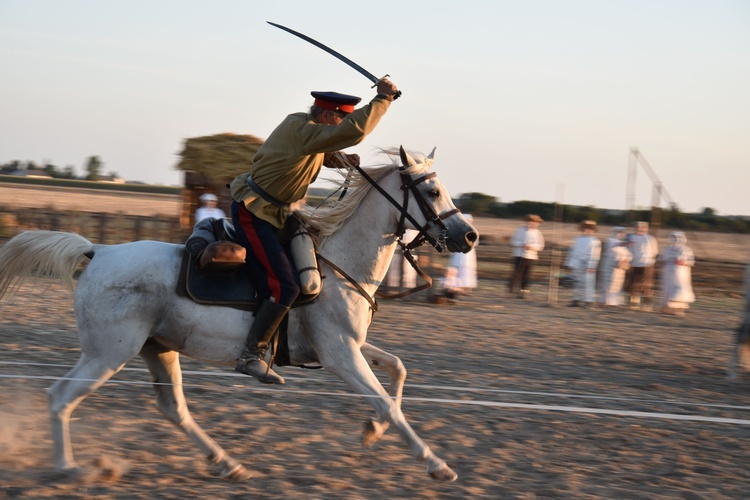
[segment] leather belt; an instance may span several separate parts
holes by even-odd
[[[289,210],[289,203],[284,203],[275,198],[258,186],[252,179],[250,175],[248,175],[246,181],[249,187],[266,201],[280,208]]]

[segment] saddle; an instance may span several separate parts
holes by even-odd
[[[260,302],[254,277],[250,267],[246,262],[246,249],[236,242],[236,231],[232,223],[224,219],[205,219],[196,224],[193,232],[186,242],[178,281],[177,294],[186,297],[201,305],[215,305],[255,312]],[[310,303],[319,295],[320,289],[314,294],[301,293],[293,307]],[[282,244],[290,245],[284,228],[277,234]]]

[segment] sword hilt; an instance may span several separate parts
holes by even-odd
[[[374,85],[370,88],[376,88],[379,82],[391,75],[387,74],[378,80],[374,82]],[[393,96],[394,100],[398,99],[402,94],[402,93],[399,89]]]

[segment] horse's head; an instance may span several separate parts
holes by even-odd
[[[471,250],[478,239],[478,232],[453,204],[450,194],[440,181],[435,173],[430,171],[434,156],[435,150],[422,160],[417,162],[401,145],[399,152],[402,164],[400,171],[404,199],[400,208],[399,233],[405,228],[416,229],[420,233],[409,246],[413,248],[426,240],[441,253],[446,249],[451,252],[460,252],[465,253]]]

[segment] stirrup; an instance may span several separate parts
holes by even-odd
[[[271,384],[285,384],[285,380],[273,370],[270,367],[259,355],[254,355],[249,357],[240,357],[235,367],[236,372],[245,374],[254,377],[262,383]]]

